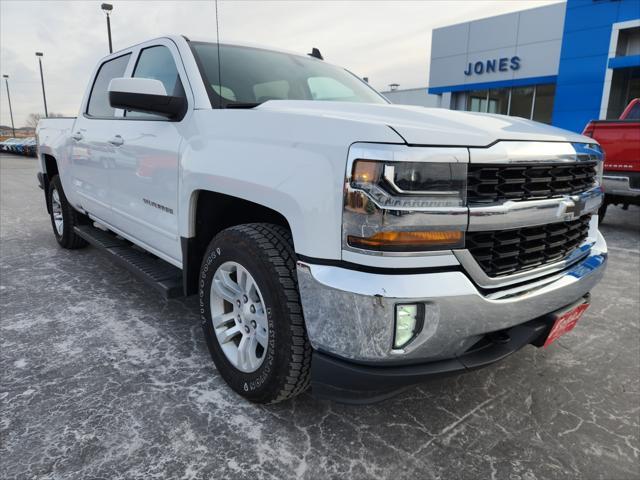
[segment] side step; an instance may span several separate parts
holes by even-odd
[[[157,290],[167,299],[183,296],[182,274],[181,270],[159,258],[135,248],[128,242],[118,237],[114,234],[89,225],[82,225],[74,227],[75,232],[89,243],[110,255],[113,260],[126,268],[139,278]]]

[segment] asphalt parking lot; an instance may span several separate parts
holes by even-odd
[[[592,306],[575,330],[547,350],[528,347],[497,365],[473,373],[426,383],[384,403],[359,408],[317,400],[308,394],[288,403],[262,407],[247,403],[227,388],[211,361],[201,333],[195,299],[165,301],[93,248],[65,252],[56,245],[36,177],[36,159],[0,155],[1,218],[0,231],[0,371],[2,376],[0,396],[0,477],[7,479],[258,478],[523,479],[632,479],[640,476],[640,209],[610,208],[603,229],[610,246],[610,264],[604,280],[593,292]]]

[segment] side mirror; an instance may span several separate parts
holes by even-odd
[[[177,97],[168,95],[164,87],[163,83],[158,80],[145,78],[115,78],[110,81],[108,88],[109,100],[111,107],[134,111],[161,115],[173,120],[182,118],[186,112],[187,108],[187,102],[185,97]]]

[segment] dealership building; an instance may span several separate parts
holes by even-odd
[[[640,97],[640,0],[569,0],[565,2],[440,28],[433,31],[428,88],[384,92],[392,102],[519,116],[580,132],[589,120],[617,118],[631,98]]]

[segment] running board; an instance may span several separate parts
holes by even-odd
[[[93,246],[105,251],[115,262],[126,268],[137,277],[157,290],[167,299],[183,296],[182,274],[181,270],[159,258],[136,248],[132,244],[110,232],[104,231],[89,225],[74,226],[74,232]]]

